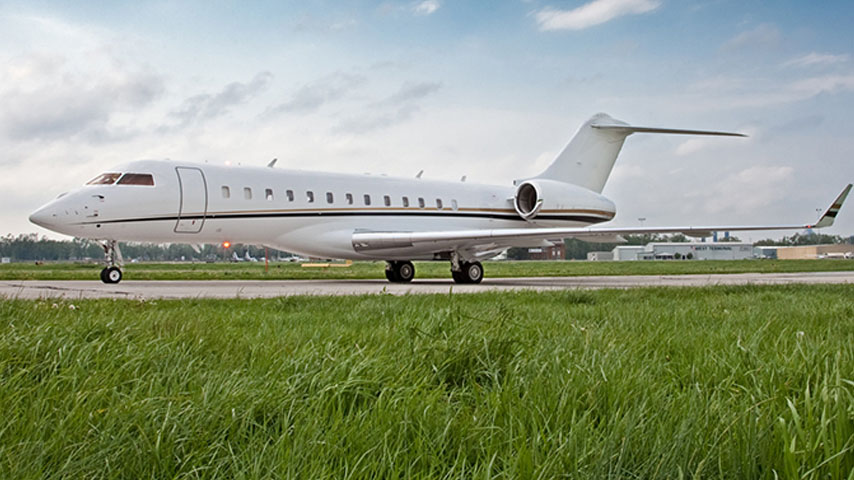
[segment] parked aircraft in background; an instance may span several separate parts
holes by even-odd
[[[601,193],[625,139],[633,133],[744,136],[736,133],[657,128],[632,126],[599,113],[586,122],[548,168],[536,177],[517,180],[511,185],[489,185],[410,178],[310,172],[259,167],[228,167],[169,161],[138,161],[106,171],[75,191],[63,194],[30,215],[30,222],[60,233],[103,242],[107,264],[100,276],[105,283],[118,283],[122,277],[118,241],[201,244],[257,244],[312,257],[387,261],[386,276],[391,282],[409,282],[416,275],[412,260],[449,260],[453,279],[459,283],[479,283],[483,277],[482,261],[515,246],[550,246],[569,237],[598,242],[618,241],[623,234],[680,233],[696,237],[709,236],[712,231],[783,230],[829,227],[851,189],[850,183],[814,224],[734,226],[611,227],[594,225],[609,221],[616,215],[616,205]]]

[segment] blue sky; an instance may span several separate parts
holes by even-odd
[[[583,121],[599,110],[638,125],[737,130],[751,134],[749,139],[707,139],[637,135],[629,138],[604,193],[618,204],[617,225],[632,225],[645,216],[647,225],[798,222],[811,220],[854,176],[854,140],[851,117],[854,100],[854,3],[838,1],[820,3],[711,0],[479,1],[418,0],[367,2],[298,1],[290,2],[5,2],[0,5],[0,163],[6,172],[0,179],[0,197],[8,207],[0,215],[0,233],[43,232],[26,221],[28,213],[59,193],[73,188],[112,165],[144,157],[262,165],[276,156],[282,166],[330,171],[371,172],[410,176],[424,168],[426,177],[500,183],[535,174],[547,165]],[[854,206],[847,206],[830,233],[854,234]]]

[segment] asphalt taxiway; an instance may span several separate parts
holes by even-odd
[[[462,285],[453,283],[450,279],[418,279],[408,284],[393,284],[383,280],[324,280],[246,281],[238,280],[216,281],[125,281],[114,285],[104,284],[98,281],[0,281],[0,297],[25,299],[56,298],[76,299],[83,298],[173,299],[184,298],[266,298],[297,295],[421,294],[438,293],[469,293],[489,291],[584,289],[632,288],[659,286],[691,287],[716,285],[819,284],[854,284],[854,272],[810,272],[806,273],[762,273],[691,275],[540,277],[522,278],[487,278],[479,285]]]

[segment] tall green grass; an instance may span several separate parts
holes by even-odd
[[[854,271],[854,260],[836,259],[819,259],[815,260],[728,260],[690,261],[627,261],[605,262],[567,261],[491,261],[484,264],[487,278],[506,277],[616,275],[720,274],[753,272],[764,273],[782,273],[824,271]],[[140,263],[125,265],[125,280],[270,280],[293,279],[384,279],[385,262],[354,262],[351,267],[305,268],[296,263],[272,263],[267,272],[263,263]],[[49,262],[41,265],[19,263],[0,265],[0,280],[96,280],[103,265]],[[416,278],[451,278],[449,262],[416,262]]]
[[[349,297],[291,297],[271,300],[89,301],[0,301],[0,478],[655,478],[854,478],[854,287],[843,285],[581,291]]]

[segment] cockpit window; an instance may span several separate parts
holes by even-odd
[[[153,176],[150,174],[130,173],[126,173],[120,179],[117,184],[122,185],[133,185],[154,186]]]
[[[110,185],[115,183],[117,179],[121,176],[121,173],[104,173],[87,182],[87,185]]]

